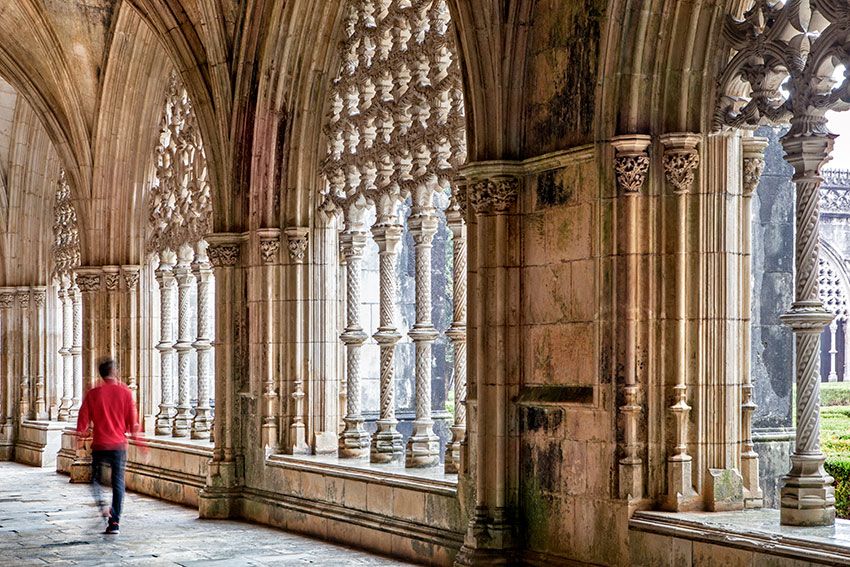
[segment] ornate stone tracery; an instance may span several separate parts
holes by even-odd
[[[833,481],[823,470],[824,457],[819,446],[819,334],[833,320],[833,314],[824,308],[818,291],[819,223],[821,169],[829,159],[835,137],[826,127],[826,111],[850,109],[850,72],[835,80],[835,69],[850,62],[850,30],[847,26],[847,3],[835,0],[803,0],[782,3],[756,0],[741,18],[728,17],[724,29],[724,35],[733,53],[721,73],[718,85],[719,99],[714,115],[716,127],[753,127],[761,124],[790,122],[790,129],[782,139],[787,161],[793,166],[797,193],[796,205],[795,300],[789,311],[780,318],[794,331],[796,345],[797,419],[796,446],[791,458],[791,472],[781,480],[781,522],[793,525],[831,525],[835,518]]]
[[[342,65],[329,97],[331,110],[327,125],[328,153],[321,169],[327,182],[322,192],[321,210],[341,216],[345,225],[339,240],[346,264],[348,313],[345,332],[340,336],[348,351],[346,426],[339,443],[341,456],[363,457],[369,445],[360,414],[361,350],[367,338],[359,322],[362,253],[369,232],[364,220],[366,208],[375,206],[378,218],[371,231],[380,250],[381,320],[375,339],[381,346],[381,413],[378,435],[370,451],[375,462],[396,462],[400,457],[400,434],[396,431],[394,412],[394,355],[399,338],[394,314],[399,298],[395,278],[399,238],[406,228],[399,220],[399,207],[409,198],[412,206],[407,226],[416,244],[416,323],[409,335],[416,345],[416,420],[407,459],[408,466],[433,466],[439,462],[439,445],[431,424],[431,346],[437,334],[430,320],[431,285],[430,272],[432,238],[437,228],[437,212],[433,205],[435,192],[448,192],[456,176],[456,168],[466,161],[465,119],[461,77],[452,37],[452,24],[445,0],[350,0],[345,27],[345,38],[340,49]],[[509,190],[496,206],[510,206],[516,198]],[[462,356],[464,333],[457,332],[454,345]],[[464,243],[455,241],[460,252]]]

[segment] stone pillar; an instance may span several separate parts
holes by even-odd
[[[260,351],[262,383],[262,408],[261,441],[266,455],[278,450],[280,433],[278,428],[280,399],[278,393],[279,375],[277,326],[279,321],[276,311],[277,305],[276,298],[280,293],[278,280],[280,237],[280,228],[267,228],[258,230],[261,265],[259,269],[261,274],[257,310],[259,315],[261,332],[257,338],[260,344],[252,346]]]
[[[824,309],[818,294],[819,206],[820,169],[829,158],[834,142],[834,135],[821,133],[826,129],[812,127],[826,121],[820,117],[795,117],[792,121],[792,129],[781,139],[787,160],[793,167],[796,192],[795,300],[789,311],[781,316],[782,321],[790,327],[795,335],[796,357],[796,410],[797,422],[795,447],[791,457],[791,471],[781,479],[780,490],[781,498],[780,519],[782,524],[804,526],[833,525],[835,518],[833,478],[824,471],[825,458],[819,445],[820,419],[820,332],[833,320],[833,315]]]
[[[72,381],[73,385],[73,394],[69,417],[69,421],[76,422],[83,395],[83,362],[82,358],[83,348],[83,315],[82,294],[77,282],[77,276],[73,275],[68,293],[72,306],[72,331],[71,354],[73,373]]]
[[[0,323],[2,327],[2,341],[4,348],[0,350],[2,357],[2,367],[0,371],[3,376],[0,386],[3,394],[3,423],[7,426],[12,426],[15,414],[15,375],[14,364],[15,350],[13,346],[15,342],[14,335],[14,322],[15,288],[0,288],[0,310],[2,310],[2,319]]]
[[[618,408],[622,416],[623,438],[619,470],[619,496],[622,500],[639,501],[644,495],[643,462],[639,452],[638,421],[642,408],[640,404],[641,392],[638,376],[638,356],[637,352],[639,305],[638,293],[639,287],[639,249],[638,245],[639,223],[639,198],[649,170],[650,160],[647,151],[652,139],[648,136],[636,134],[619,136],[612,140],[616,153],[614,165],[617,183],[621,198],[618,202],[621,206],[620,228],[624,236],[620,254],[626,258],[622,285],[616,287],[625,293],[624,326],[623,332],[624,336],[625,377],[622,392],[623,405]]]
[[[211,297],[212,270],[207,253],[208,243],[203,239],[195,246],[195,255],[192,267],[193,274],[197,283],[197,337],[192,346],[196,352],[197,360],[198,402],[192,424],[191,436],[195,439],[208,439],[211,433],[212,421],[210,398],[211,365],[212,361],[211,326],[212,322],[211,311],[213,307]]]
[[[59,296],[62,312],[62,347],[59,351],[62,363],[62,398],[58,416],[58,421],[69,421],[74,395],[72,347],[73,343],[73,299],[71,291],[71,277],[62,275]]]
[[[174,352],[172,335],[173,323],[173,297],[174,279],[173,268],[176,263],[176,254],[170,250],[160,252],[160,264],[156,271],[156,277],[160,292],[160,341],[156,347],[160,354],[161,401],[156,419],[155,431],[157,435],[170,435],[173,430],[174,403],[173,388],[173,360]]]
[[[843,319],[844,339],[843,351],[844,361],[843,377],[841,381],[850,382],[850,324],[850,320],[846,315]]]
[[[454,185],[452,189],[452,198],[446,213],[447,225],[452,234],[453,317],[451,326],[446,333],[452,343],[454,358],[454,396],[455,414],[452,428],[452,439],[447,443],[444,463],[444,469],[447,474],[458,474],[461,466],[461,449],[466,436],[467,358],[466,354],[467,326],[467,229],[465,221],[466,211],[466,185]]]
[[[244,270],[241,264],[241,246],[245,239],[244,235],[231,233],[218,233],[207,236],[209,260],[213,268],[216,286],[215,303],[215,389],[216,403],[213,435],[215,442],[212,459],[209,466],[206,484],[201,491],[199,501],[199,513],[201,518],[225,518],[233,515],[238,500],[241,482],[241,473],[237,465],[239,447],[234,434],[234,421],[237,410],[236,394],[247,379],[245,354],[247,350],[246,312],[246,294]]]
[[[834,319],[829,325],[830,335],[830,346],[829,353],[830,367],[828,377],[828,382],[836,382],[838,377],[836,367],[837,367],[837,363],[836,359],[838,350],[837,347],[837,340],[838,320]]]
[[[108,356],[116,360],[119,375],[123,373],[124,362],[121,356],[123,346],[121,334],[122,324],[122,291],[120,287],[120,266],[109,265],[102,267],[103,275],[103,286],[105,293],[101,307],[102,311],[99,317],[104,327],[98,331],[104,333],[97,352],[93,360],[93,365],[101,356]],[[92,379],[96,381],[99,377],[96,367],[93,366]]]
[[[752,197],[758,185],[765,166],[764,153],[769,141],[765,138],[749,137],[742,140],[743,162],[741,231],[743,240],[742,250],[746,257],[743,262],[741,278],[744,283],[742,291],[741,311],[749,318],[751,313],[752,263]],[[764,503],[764,494],[759,484],[759,457],[755,451],[752,431],[753,415],[757,407],[753,400],[753,391],[751,367],[751,355],[742,358],[742,376],[743,376],[741,413],[742,417],[741,470],[744,492],[744,507],[749,508],[761,508]],[[751,322],[743,326],[742,344],[749,346],[751,342]]]
[[[439,439],[433,431],[431,383],[432,375],[432,345],[437,336],[437,332],[432,323],[431,276],[432,241],[438,225],[438,220],[431,202],[432,190],[425,188],[420,188],[414,191],[414,204],[408,222],[409,231],[414,241],[415,265],[415,301],[416,321],[408,334],[415,344],[415,417],[412,434],[408,439],[405,462],[406,467],[429,467],[439,465]],[[415,194],[422,191],[422,195]]]
[[[312,296],[307,288],[308,276],[305,261],[310,230],[306,227],[289,227],[284,230],[290,262],[288,269],[288,296],[286,320],[291,321],[293,330],[290,342],[290,355],[286,358],[291,361],[292,384],[293,388],[292,394],[293,414],[289,430],[289,449],[292,454],[306,454],[311,451],[307,442],[305,416],[305,395],[304,381],[305,375],[310,375],[305,364],[305,352],[308,347],[306,336],[310,310],[308,305]]]
[[[194,281],[191,271],[191,264],[193,257],[193,250],[191,246],[184,244],[179,247],[177,258],[177,263],[173,269],[173,274],[178,286],[178,336],[174,346],[178,360],[177,400],[176,411],[173,421],[172,433],[173,437],[186,437],[190,435],[192,421],[190,399],[190,369],[192,350],[192,341],[190,323],[191,298],[189,294]]]
[[[138,414],[142,412],[139,407],[138,382],[140,367],[141,348],[140,339],[142,322],[139,313],[139,292],[140,266],[126,265],[121,267],[125,295],[122,299],[122,329],[120,345],[121,357],[119,364],[123,375],[137,405]]]
[[[30,304],[31,295],[29,287],[18,287],[17,292],[17,298],[20,317],[20,339],[18,343],[20,351],[20,366],[18,367],[19,393],[18,413],[19,423],[32,417],[31,367],[30,318]]]
[[[401,433],[397,429],[397,420],[395,416],[395,355],[396,345],[401,337],[397,327],[398,283],[397,263],[403,228],[396,221],[392,212],[380,211],[378,221],[372,228],[372,233],[379,250],[379,284],[380,304],[379,327],[373,337],[380,347],[380,414],[377,423],[377,430],[371,439],[370,462],[389,464],[403,462],[405,450]]]
[[[663,162],[666,180],[672,188],[676,200],[675,261],[675,306],[672,318],[675,322],[675,359],[673,363],[673,403],[669,408],[675,427],[673,434],[674,445],[668,454],[667,465],[667,495],[664,505],[666,509],[677,511],[695,507],[697,495],[693,486],[692,458],[688,452],[688,426],[691,407],[688,403],[689,361],[688,356],[689,346],[687,340],[687,309],[689,296],[688,273],[688,243],[690,238],[688,216],[689,193],[694,182],[694,175],[699,165],[699,156],[696,147],[700,140],[698,135],[686,133],[663,134],[661,141],[664,146]]]
[[[362,211],[348,213],[346,217],[346,228],[340,236],[340,246],[346,262],[346,309],[347,317],[345,329],[340,338],[346,347],[347,361],[346,414],[344,419],[345,425],[339,440],[339,457],[344,458],[359,458],[368,456],[370,441],[368,432],[364,429],[364,420],[361,413],[360,352],[367,337],[360,323],[361,299],[362,257],[367,237],[363,228]]]
[[[46,380],[45,374],[47,349],[46,310],[47,288],[43,286],[33,287],[32,296],[35,309],[34,326],[34,361],[32,365],[35,376],[35,395],[34,418],[38,420],[48,420],[49,416],[47,403]]]
[[[470,164],[461,172],[469,181],[467,192],[470,211],[469,228],[469,268],[471,287],[469,338],[470,352],[469,383],[470,417],[472,421],[469,451],[474,463],[470,472],[474,483],[475,506],[462,547],[456,559],[456,565],[507,565],[514,545],[512,520],[508,508],[517,497],[508,483],[508,469],[514,466],[511,451],[508,411],[511,396],[517,395],[519,379],[515,358],[518,354],[516,307],[519,301],[519,284],[515,269],[518,250],[509,235],[517,232],[517,217],[514,211],[519,191],[519,180],[523,171],[520,165],[512,162],[493,162],[486,164]]]

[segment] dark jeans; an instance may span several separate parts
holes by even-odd
[[[119,523],[125,490],[125,481],[124,477],[126,460],[126,450],[94,450],[92,454],[92,487],[96,503],[102,508],[104,504],[101,489],[103,474],[103,465],[110,466],[111,472],[112,502],[111,508],[110,522]]]

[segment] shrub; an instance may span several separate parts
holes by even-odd
[[[821,383],[821,406],[850,406],[850,383],[846,382],[834,382],[830,383]]]
[[[850,458],[846,457],[829,457],[825,464],[825,468],[828,474],[835,478],[835,504],[836,514],[839,518],[850,519]]]

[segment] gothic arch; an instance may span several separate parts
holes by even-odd
[[[848,301],[850,301],[850,277],[845,262],[840,256],[835,248],[825,240],[821,239],[821,254],[819,258],[819,291],[821,300],[826,308],[834,314],[838,321],[847,320],[848,316]]]

